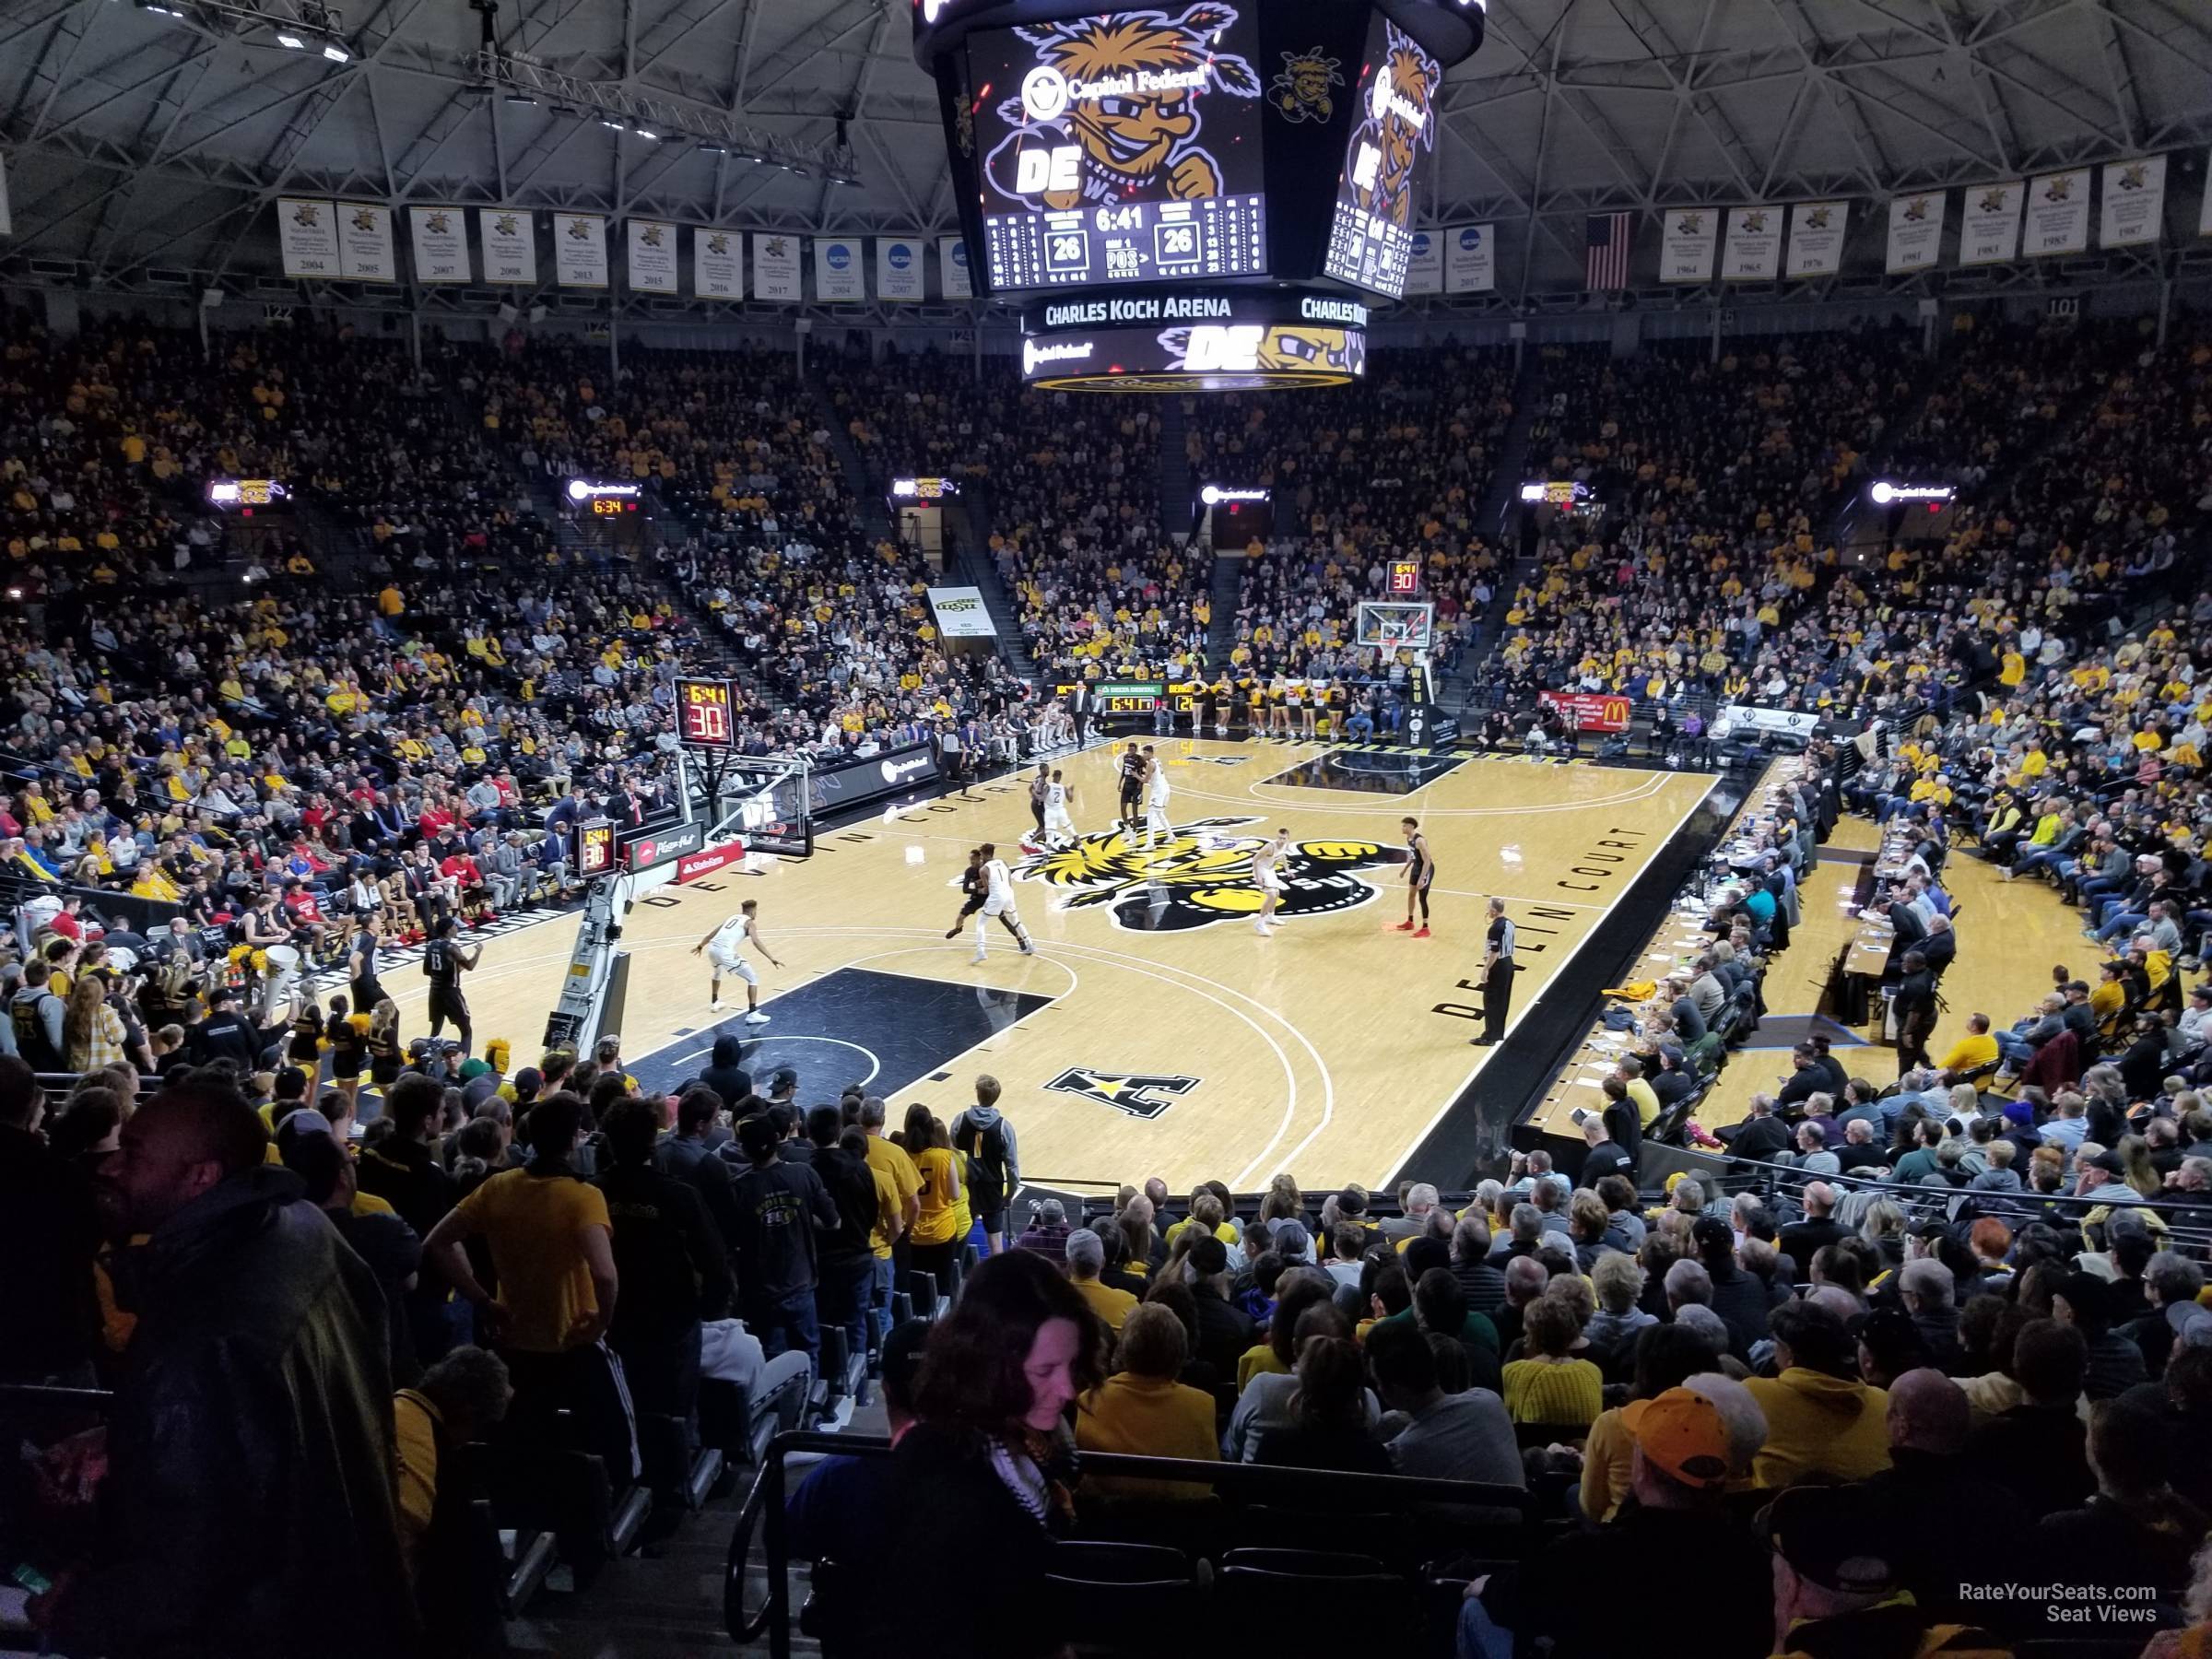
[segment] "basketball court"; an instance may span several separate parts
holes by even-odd
[[[1177,1191],[1213,1177],[1247,1191],[1286,1168],[1308,1189],[1388,1179],[1499,1049],[1476,1048],[1485,900],[1502,896],[1520,935],[1512,1022],[1546,1018],[1543,995],[1711,787],[1710,776],[1339,745],[1138,738],[1159,743],[1171,783],[1173,836],[1150,852],[1114,826],[1116,740],[1054,761],[1073,787],[1076,847],[1025,856],[1018,844],[1032,826],[1024,779],[1006,779],[819,836],[815,856],[663,889],[637,902],[621,940],[631,959],[620,1025],[629,1068],[648,1087],[667,1088],[698,1072],[718,1034],[741,1035],[755,1079],[783,1065],[798,1070],[803,1104],[830,1100],[855,1080],[890,1100],[893,1121],[914,1100],[947,1117],[969,1101],[979,1071],[1000,1077],[1029,1182],[1125,1182],[1159,1174]],[[503,1035],[528,1064],[562,982],[577,924],[571,916],[487,941],[479,970],[465,977],[478,1041]],[[724,980],[725,1011],[709,1012],[707,963],[690,948],[747,898],[759,900],[760,933],[784,967],[755,959],[769,1025],[744,1025],[743,984]],[[973,919],[949,942],[968,849],[990,840],[1009,865],[1034,958],[993,923],[987,962],[975,966]],[[1406,913],[1402,816],[1418,816],[1438,864],[1431,938],[1394,931]],[[1252,852],[1279,826],[1291,834],[1277,934],[1258,937]],[[424,1030],[427,983],[410,962],[387,973],[410,1038]]]

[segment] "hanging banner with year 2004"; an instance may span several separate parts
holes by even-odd
[[[326,200],[281,197],[277,201],[279,240],[284,275],[296,278],[336,279],[341,274],[335,204]]]

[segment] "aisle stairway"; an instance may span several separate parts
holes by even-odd
[[[1212,561],[1211,592],[1212,613],[1207,649],[1207,665],[1216,668],[1228,662],[1236,641],[1236,612],[1244,558],[1241,551],[1230,556],[1217,555]]]
[[[1172,396],[1159,399],[1155,409],[1162,420],[1156,452],[1158,496],[1161,526],[1170,535],[1191,529],[1191,488],[1188,460],[1185,451],[1187,419],[1183,398]]]
[[[1501,648],[1505,635],[1505,617],[1517,586],[1535,581],[1536,560],[1520,557],[1521,507],[1518,490],[1527,470],[1526,453],[1537,412],[1538,376],[1533,364],[1524,366],[1513,391],[1514,413],[1502,438],[1494,477],[1476,517],[1477,529],[1500,551],[1504,571],[1494,586],[1493,602],[1477,621],[1477,631],[1474,650],[1463,656],[1446,681],[1451,689],[1443,693],[1445,702],[1465,707],[1465,689],[1481,667]]]
[[[1039,665],[1028,649],[1015,596],[1002,579],[987,547],[989,526],[994,523],[992,500],[987,483],[972,482],[959,507],[947,511],[948,556],[958,526],[961,562],[968,582],[978,589],[997,636],[999,652],[1013,674],[1026,684],[1039,684]]]
[[[872,542],[892,539],[893,532],[887,502],[887,478],[872,476],[840,417],[827,387],[816,372],[808,371],[805,382],[822,426],[830,436],[830,448],[838,462],[848,489],[860,509],[860,524]]]

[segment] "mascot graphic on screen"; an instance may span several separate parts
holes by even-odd
[[[1203,104],[1209,92],[1257,100],[1261,81],[1244,58],[1215,50],[1218,34],[1237,21],[1238,12],[1228,6],[1201,0],[1174,16],[1161,10],[1123,12],[1056,23],[1018,26],[1013,33],[1036,49],[1016,94],[998,104],[997,114],[1013,131],[986,158],[985,174],[996,194],[1032,209],[1201,199],[1222,194],[1224,174],[1217,158],[1203,144]]]
[[[1385,48],[1362,100],[1361,120],[1349,143],[1349,182],[1356,205],[1372,217],[1409,229],[1413,211],[1412,186],[1415,163],[1420,151],[1433,147],[1435,127],[1433,101],[1442,77],[1439,63],[1396,26],[1385,22]]]

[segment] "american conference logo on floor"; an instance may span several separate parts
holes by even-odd
[[[1044,1086],[1048,1091],[1069,1093],[1144,1120],[1156,1119],[1180,1098],[1194,1089],[1203,1080],[1194,1076],[1124,1074],[1085,1067],[1071,1067]]]
[[[1255,917],[1264,899],[1253,874],[1253,853],[1268,838],[1257,833],[1233,833],[1267,821],[1258,817],[1206,818],[1176,827],[1147,852],[1141,830],[1134,834],[1120,828],[1085,835],[1073,845],[1027,855],[1013,872],[1018,878],[1077,891],[1065,901],[1069,910],[1107,906],[1117,926],[1138,932],[1182,931]],[[1277,916],[1285,919],[1346,911],[1370,903],[1381,890],[1357,871],[1397,861],[1398,852],[1364,840],[1292,841],[1277,867],[1282,888]]]

